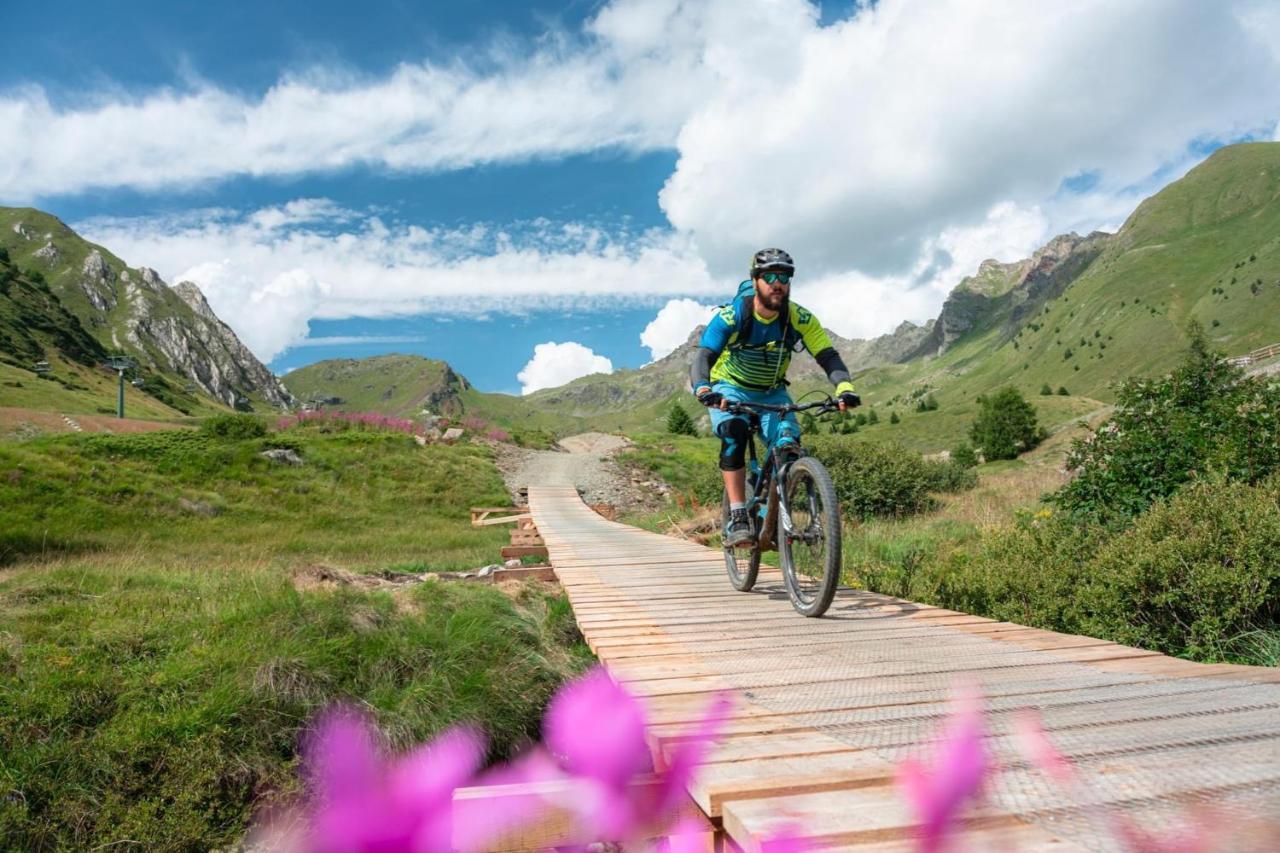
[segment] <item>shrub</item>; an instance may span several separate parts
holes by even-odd
[[[988,461],[1016,458],[1018,454],[1034,448],[1045,436],[1044,431],[1037,426],[1036,411],[1014,387],[1005,387],[989,397],[980,395],[977,399],[980,407],[978,415],[970,429],[970,437],[975,445],[982,450],[984,458]]]
[[[962,485],[968,472],[946,463],[927,463],[922,456],[895,443],[883,444],[866,442],[815,438],[811,447],[831,473],[845,514],[855,517],[885,516],[898,517],[912,514],[933,507],[930,491],[968,487]],[[962,471],[958,475],[952,468]]]
[[[974,548],[955,551],[931,567],[925,585],[931,588],[925,599],[963,612],[1076,634],[1081,628],[1076,593],[1087,571],[1088,562],[1107,532],[1099,525],[1080,524],[1044,509],[1033,515],[1026,515],[1014,524],[987,532]]]
[[[1219,354],[1210,350],[1200,327],[1193,326],[1188,357],[1172,374],[1156,379],[1132,379],[1120,387],[1114,416],[1095,432],[1074,444],[1066,461],[1079,475],[1050,498],[1056,505],[1074,513],[1121,520],[1135,517],[1157,500],[1171,495],[1184,485],[1212,470],[1226,479],[1254,483],[1280,469],[1280,382],[1243,378],[1240,369],[1225,362]]]
[[[1053,392],[1051,387],[1047,382],[1042,385],[1039,393],[1043,396],[1050,396]]]
[[[879,417],[875,409],[871,408],[868,413],[867,418],[867,423],[870,425],[879,424]]]
[[[1065,386],[1060,386],[1057,390],[1057,395],[1062,396],[1069,396],[1070,394],[1068,390]]]
[[[900,417],[896,411],[891,411],[889,422],[895,425],[900,423]]]
[[[978,480],[977,474],[971,468],[953,459],[946,460],[925,460],[926,471],[930,481],[929,487],[931,491],[938,492],[955,493],[965,491],[976,487]]]
[[[1159,503],[1100,551],[1079,594],[1086,615],[1083,621],[1084,632],[1176,655],[1188,655],[1201,659],[1220,659],[1228,642],[1249,631],[1280,627],[1280,478],[1274,477],[1257,486],[1221,481],[1196,483],[1166,502]]]
[[[979,464],[976,452],[972,446],[968,442],[962,441],[952,450],[950,458],[955,463],[965,468],[972,468]]]
[[[694,421],[685,408],[677,401],[673,401],[666,420],[666,428],[669,433],[680,435],[697,436],[697,431]]]
[[[258,418],[248,414],[222,414],[208,418],[201,425],[201,431],[207,435],[225,439],[235,440],[264,437],[267,432],[266,424]]]

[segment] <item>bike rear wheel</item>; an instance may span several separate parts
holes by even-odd
[[[821,462],[812,457],[803,457],[790,464],[785,483],[786,504],[789,511],[781,520],[777,538],[781,565],[788,594],[795,609],[804,616],[820,617],[830,606],[838,586],[841,567],[841,530],[838,503],[833,482]]]
[[[752,589],[757,579],[761,560],[761,550],[757,540],[748,551],[744,548],[723,547],[724,557],[727,571],[731,584],[736,590],[746,592]],[[729,499],[726,491],[722,500],[722,521],[729,518]],[[753,526],[757,523],[753,519]]]

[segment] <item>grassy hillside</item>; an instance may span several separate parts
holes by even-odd
[[[413,419],[427,413],[447,416],[460,421],[475,419],[527,436],[543,435],[564,435],[582,431],[582,420],[559,412],[529,405],[526,398],[477,391],[445,362],[412,355],[393,354],[360,359],[338,359],[322,361],[290,372],[281,381],[300,401],[340,399],[339,403],[324,403],[325,408],[339,411],[372,412]]]
[[[1193,319],[1203,325],[1214,347],[1232,356],[1280,340],[1280,143],[1258,143],[1222,148],[1181,180],[1141,204],[1093,262],[1077,276],[1063,294],[1026,319],[1012,336],[998,323],[986,323],[938,357],[876,368],[856,378],[865,402],[880,409],[881,421],[867,433],[872,436],[894,435],[920,450],[934,451],[952,447],[976,412],[976,396],[1007,384],[1018,388],[1039,408],[1041,422],[1055,428],[1114,402],[1113,384],[1127,377],[1158,375],[1167,371],[1187,347],[1186,325]],[[928,391],[938,400],[939,410],[917,414],[911,396]],[[1043,385],[1068,388],[1070,397],[1041,397],[1038,392]],[[889,408],[898,412],[903,423],[891,426],[883,416]]]
[[[118,377],[115,372],[96,366],[91,367],[50,356],[51,372],[41,378],[33,370],[0,362],[0,408],[13,407],[68,414],[115,414],[118,391]],[[126,417],[174,421],[185,421],[188,416],[126,382],[125,389]],[[189,402],[189,410],[195,417],[227,411],[203,397]]]
[[[566,599],[532,584],[511,589],[439,581],[409,582],[403,572],[469,568],[495,561],[506,531],[468,525],[467,507],[507,500],[487,449],[462,445],[420,447],[404,435],[304,427],[260,437],[226,438],[191,430],[124,436],[72,436],[1,445],[0,605],[0,834],[6,849],[87,848],[127,843],[150,849],[226,849],[239,843],[253,811],[294,795],[299,738],[316,711],[340,700],[373,712],[395,748],[418,742],[459,720],[474,720],[487,730],[496,757],[535,734],[546,701],[559,682],[585,664]],[[272,446],[293,448],[304,462],[296,467],[272,462],[259,453]]]

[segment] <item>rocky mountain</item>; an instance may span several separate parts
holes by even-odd
[[[290,405],[293,399],[272,373],[254,357],[225,323],[218,319],[195,284],[186,281],[172,288],[148,267],[131,268],[104,248],[90,244],[54,216],[29,208],[0,208],[0,244],[20,269],[38,271],[63,307],[105,348],[135,357],[142,373],[154,372],[199,389],[225,405],[244,408],[255,402],[278,408]]]
[[[1112,236],[1103,232],[1095,232],[1085,237],[1072,233],[1056,237],[1029,258],[1009,264],[992,259],[981,262],[976,275],[964,278],[950,293],[928,334],[914,347],[903,351],[893,362],[904,362],[916,358],[939,356],[967,334],[1001,324],[1006,337],[1012,337],[1026,320],[1063,292],[1103,250]]]

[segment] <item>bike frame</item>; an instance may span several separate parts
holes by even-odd
[[[757,518],[760,507],[764,504],[765,514],[758,530],[757,541],[765,546],[776,544],[774,535],[780,517],[784,533],[792,532],[790,510],[784,487],[787,472],[792,460],[780,461],[775,445],[768,445],[764,463],[759,465],[760,472],[757,482],[753,484],[747,479],[747,509],[752,518]],[[802,405],[792,404],[776,405],[743,401],[731,404],[726,411],[747,416],[749,429],[748,442],[748,473],[752,462],[757,462],[756,438],[761,432],[760,412],[767,411],[783,414],[822,409],[821,414],[837,410],[838,406],[834,400],[828,398],[822,401]]]

